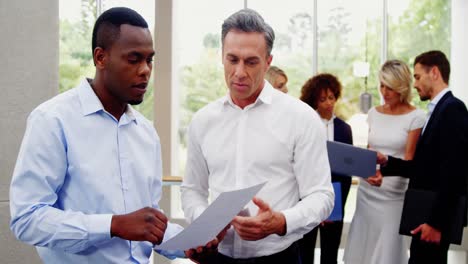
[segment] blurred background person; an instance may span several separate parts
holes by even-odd
[[[408,242],[399,232],[400,219],[405,193],[409,180],[401,177],[384,178],[381,188],[372,186],[368,182],[361,180],[358,189],[356,208],[350,228],[344,255],[345,264],[364,264],[368,263],[395,264],[408,262]],[[412,79],[410,70],[406,64],[398,60],[389,60],[383,64],[379,73],[380,90],[384,103],[369,110],[368,115],[369,132],[368,143],[368,148],[378,151],[384,154],[407,160],[413,159],[417,141],[425,122],[425,113],[410,104]]]
[[[275,66],[270,66],[270,67],[266,73],[265,77],[268,82],[275,88],[285,93],[288,93],[287,82],[288,82],[288,78],[284,71],[281,69]]]
[[[336,141],[353,145],[352,132],[351,127],[343,120],[335,116],[334,109],[337,101],[341,94],[342,86],[338,79],[333,74],[323,73],[310,78],[302,87],[300,99],[309,105],[318,112],[326,128],[327,141]],[[320,255],[321,263],[337,263],[337,256],[340,243],[343,225],[343,220],[339,221],[325,221],[308,233],[304,237],[300,242],[300,251],[303,264],[314,263],[314,253],[318,229],[320,229],[320,235],[321,253]],[[344,206],[350,189],[351,181],[351,176],[332,173],[332,183],[340,182],[341,192],[342,216],[344,216]]]

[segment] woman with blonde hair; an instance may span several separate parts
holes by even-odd
[[[408,179],[400,177],[385,177],[380,188],[372,186],[364,180],[360,181],[357,194],[356,209],[351,225],[345,250],[344,259],[346,264],[358,263],[363,264],[396,264],[408,262],[408,242],[403,236],[399,235],[399,226],[405,192],[408,185]],[[416,144],[425,121],[425,113],[410,104],[412,79],[410,70],[406,64],[398,60],[389,60],[383,64],[379,73],[380,91],[384,104],[369,109],[368,116],[369,132],[368,147],[384,154],[398,157],[402,159],[411,160],[414,155]]]
[[[268,82],[275,88],[285,93],[289,92],[288,91],[287,85],[286,85],[288,81],[288,77],[287,76],[283,70],[275,66],[270,66],[270,67],[266,73],[265,77]]]

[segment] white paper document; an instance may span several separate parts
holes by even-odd
[[[264,183],[243,189],[221,193],[213,203],[196,219],[186,228],[174,237],[163,243],[155,247],[155,249],[168,250],[186,250],[200,246],[204,246],[210,241],[214,239],[232,220],[258,192],[266,183],[265,181]]]

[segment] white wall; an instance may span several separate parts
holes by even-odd
[[[451,69],[450,86],[454,94],[468,105],[468,72],[467,68],[468,60],[468,32],[467,28],[468,22],[468,1],[464,0],[452,0],[452,21],[451,26],[452,30],[451,37],[451,56],[450,60],[451,64]]]
[[[0,87],[1,91],[0,100],[0,233],[0,249],[1,263],[41,263],[34,248],[19,242],[15,239],[9,229],[10,214],[9,209],[9,187],[14,166],[22,137],[23,137],[27,116],[34,107],[57,93],[58,89],[58,56],[59,52],[58,39],[59,30],[58,15],[58,0],[45,0],[39,1],[17,0],[13,1],[1,0],[0,5],[0,59],[2,66],[0,73]]]

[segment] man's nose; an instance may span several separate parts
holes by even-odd
[[[241,62],[237,64],[235,70],[235,75],[237,78],[241,78],[245,76],[246,72],[245,70],[245,66],[244,63]]]
[[[151,75],[152,65],[151,63],[143,62],[144,63],[140,63],[142,64],[140,65],[138,74],[140,75],[144,75],[148,76],[150,73]]]

